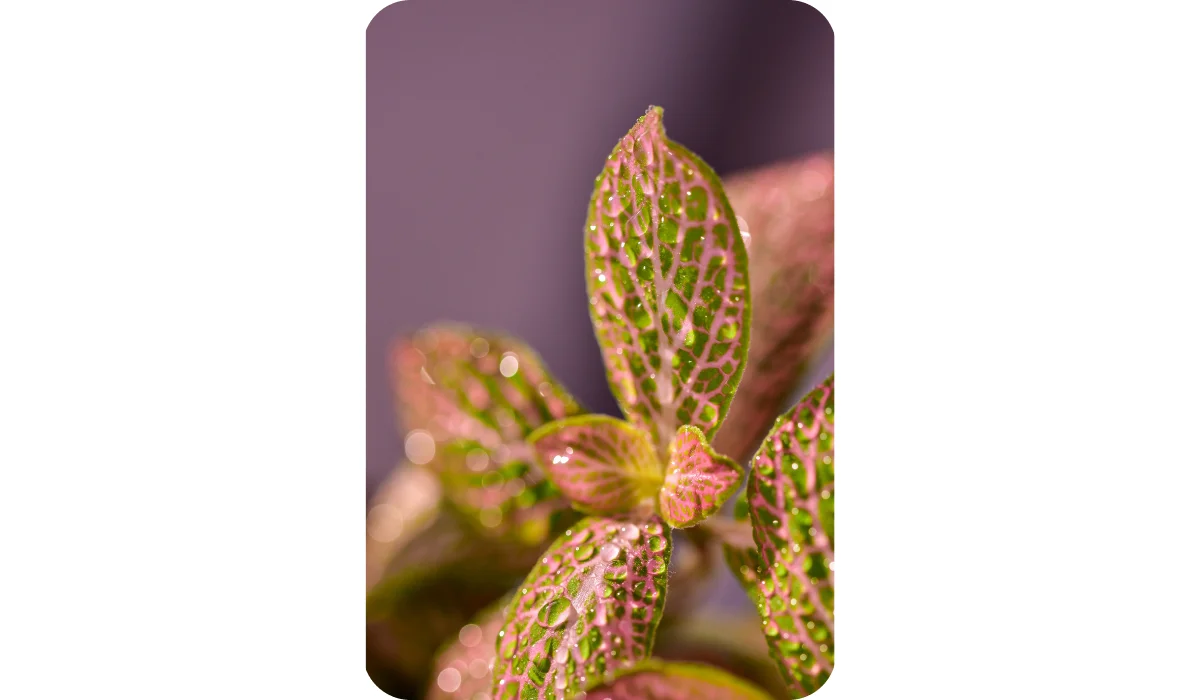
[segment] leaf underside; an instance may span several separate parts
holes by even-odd
[[[751,456],[814,356],[826,346],[832,334],[834,306],[834,196],[832,155],[824,154],[728,177],[725,186],[730,201],[748,228],[750,239],[748,247],[751,291],[754,302],[750,348],[745,371],[723,429],[714,440],[714,448],[742,463]]]
[[[635,669],[623,673],[617,680],[588,692],[586,696],[587,700],[731,700],[769,700],[769,695],[743,680],[714,667],[692,663],[665,662],[652,660],[638,665]]]
[[[546,425],[531,435],[529,440],[548,478],[572,503],[576,509],[588,514],[615,515],[632,511],[651,497],[662,479],[661,469],[653,446],[644,432],[628,422],[602,415],[589,415],[567,419]]]
[[[496,640],[504,621],[505,609],[504,604],[496,604],[484,610],[467,625],[462,628],[452,642],[438,656],[433,668],[433,681],[426,695],[427,700],[475,700],[490,693],[493,666],[496,654]],[[443,690],[443,678],[445,687],[454,690]]]
[[[834,475],[833,454],[833,379],[832,375],[790,411],[779,418],[754,457],[745,500],[756,549],[726,546],[726,559],[761,612],[767,645],[791,690],[802,696],[811,694],[827,680],[834,663],[833,613],[834,604],[833,535]]]
[[[716,175],[700,158],[666,138],[660,108],[651,108],[615,147],[597,181],[585,230],[586,272],[591,315],[613,393],[626,416],[649,433],[662,462],[666,462],[669,443],[680,425],[695,425],[710,440],[725,417],[741,374],[750,332],[750,293],[747,282],[747,257],[734,214]]]
[[[665,480],[659,492],[659,511],[669,525],[675,528],[684,528],[694,526],[715,513],[738,488],[744,472],[740,466],[728,458],[715,454],[702,433],[691,425],[681,427],[670,447],[670,461],[666,468]]]
[[[665,601],[667,569],[672,551],[670,534],[656,516],[635,520],[592,516],[584,519],[554,542],[531,572],[509,606],[497,643],[498,655],[493,677],[492,696],[495,700],[518,699],[572,698],[649,656]]]
[[[567,507],[539,470],[524,439],[535,429],[548,422],[580,413],[578,404],[549,374],[538,356],[521,342],[501,335],[476,331],[466,326],[446,324],[429,327],[394,346],[392,364],[401,416],[409,430],[406,446],[415,445],[419,454],[408,454],[413,461],[425,460],[442,480],[447,500],[470,518],[485,534],[515,534],[526,542],[542,541],[547,534],[546,522],[551,512]]]

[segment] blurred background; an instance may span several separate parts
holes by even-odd
[[[398,335],[435,321],[458,321],[515,335],[539,351],[552,372],[590,412],[617,414],[587,313],[583,265],[583,225],[594,179],[615,143],[652,104],[662,106],[668,136],[699,154],[721,175],[833,148],[833,31],[818,10],[794,0],[606,0],[599,2],[541,0],[405,0],[382,9],[367,28],[367,498],[405,454],[396,422],[387,362],[388,345]],[[823,377],[832,367],[831,353],[812,374]]]

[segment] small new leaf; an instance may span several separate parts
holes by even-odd
[[[662,463],[667,461],[669,444],[679,426],[694,425],[710,440],[725,417],[742,372],[750,331],[750,293],[747,280],[747,255],[733,211],[714,172],[699,157],[665,137],[661,108],[652,107],[616,145],[597,181],[585,229],[586,274],[592,320],[614,394],[626,416],[649,433]]]
[[[665,662],[653,659],[621,674],[615,681],[587,693],[586,700],[695,700],[701,698],[705,700],[769,700],[770,696],[762,690],[722,670],[704,665],[692,663]]]
[[[645,432],[630,423],[604,415],[588,415],[557,421],[542,427],[529,436],[529,440],[547,477],[572,503],[577,510],[588,514],[613,515],[630,512],[643,503],[650,502],[663,477],[654,448]]]
[[[728,458],[715,453],[701,431],[691,426],[683,426],[678,432],[670,447],[670,461],[667,466],[664,482],[659,492],[659,511],[668,524],[675,528],[686,528],[696,525],[716,512],[738,488],[744,473],[740,466]]]
[[[745,499],[756,548],[726,547],[726,559],[758,607],[768,647],[793,693],[809,695],[827,680],[834,663],[833,610],[834,606],[833,535],[834,470],[833,453],[834,385],[832,375],[790,411],[779,418],[754,457]]]
[[[523,583],[509,606],[497,643],[498,654],[493,677],[492,696],[493,700],[572,698],[649,657],[665,601],[667,569],[672,551],[670,534],[657,517],[635,520],[592,516],[582,520],[553,543]]]

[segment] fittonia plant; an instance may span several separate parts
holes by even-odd
[[[759,212],[771,211],[770,196],[756,198],[752,179],[746,184],[749,219],[738,218],[717,176],[698,156],[666,138],[660,108],[651,108],[613,150],[596,182],[585,225],[585,260],[591,315],[610,384],[625,419],[586,414],[547,372],[535,354],[517,341],[459,326],[436,326],[399,345],[394,361],[410,459],[437,475],[444,500],[469,531],[509,548],[509,562],[530,553],[534,568],[501,599],[478,613],[436,659],[429,697],[507,700],[585,698],[765,698],[771,695],[721,669],[655,658],[655,639],[665,609],[675,529],[703,532],[694,542],[724,541],[726,559],[758,608],[767,647],[792,695],[807,695],[822,685],[833,665],[833,377],[778,419],[753,459],[747,489],[732,519],[719,513],[747,476],[736,448],[762,435],[759,415],[774,416],[790,382],[773,367],[799,368],[809,360],[832,306],[832,247],[814,235],[802,247],[819,251],[802,274],[821,289],[800,291],[802,306],[768,295],[766,308],[782,316],[768,325],[751,322],[752,270],[765,269],[774,289],[787,274],[781,247],[772,265],[748,265],[746,224],[778,228]],[[767,361],[751,356],[752,407],[733,403],[753,337],[802,357]],[[733,460],[713,450],[718,431],[735,405],[740,435],[719,442],[736,447]]]

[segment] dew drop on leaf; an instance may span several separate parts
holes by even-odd
[[[656,553],[661,552],[665,549],[665,542],[663,538],[659,536],[651,536],[648,541],[648,546],[651,551]]]
[[[536,619],[541,626],[549,628],[557,628],[566,624],[569,620],[574,609],[570,600],[565,597],[559,597],[550,601],[539,610]]]
[[[608,542],[601,546],[600,551],[600,556],[603,561],[612,561],[618,558],[622,552],[622,549],[614,543]]]
[[[647,562],[647,570],[652,574],[658,574],[663,572],[666,567],[664,560],[661,556],[655,556]]]
[[[595,553],[595,548],[591,543],[586,543],[576,548],[575,553],[575,557],[578,562],[584,562],[592,558]]]

